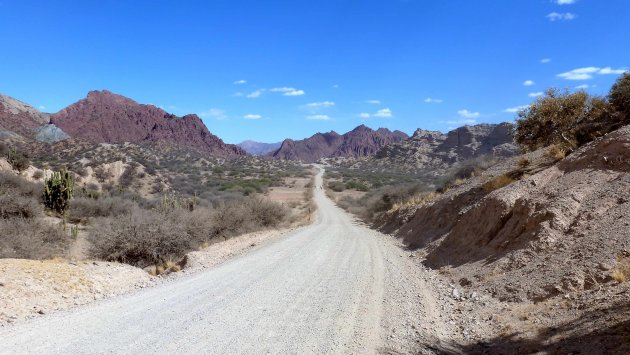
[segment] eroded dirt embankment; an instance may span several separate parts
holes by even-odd
[[[431,203],[390,212],[378,227],[401,238],[422,256],[426,266],[438,270],[452,280],[453,292],[491,297],[487,302],[471,304],[465,315],[483,319],[484,336],[470,337],[465,349],[469,351],[519,349],[523,351],[567,349],[621,352],[630,351],[627,335],[630,328],[630,302],[628,298],[628,283],[619,284],[613,277],[630,259],[630,126],[626,126],[581,148],[556,164],[488,194],[483,184],[497,176],[509,174],[523,165],[521,157],[502,163],[448,192]],[[528,161],[534,162],[543,158],[541,151],[528,155]]]

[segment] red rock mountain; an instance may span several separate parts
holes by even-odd
[[[155,106],[140,104],[128,98],[105,90],[89,92],[87,97],[67,107],[51,116],[51,121],[64,131],[74,138],[78,138],[97,143],[118,143],[129,142],[139,144],[156,144],[190,148],[216,155],[222,156],[245,155],[245,151],[237,146],[225,143],[218,137],[210,133],[199,117],[193,114],[180,117],[170,114]]]
[[[306,139],[297,141],[289,139],[285,140],[279,149],[272,154],[273,158],[279,159],[296,160],[301,160],[307,162],[314,162],[321,158],[330,157],[359,157],[373,155],[380,149],[388,144],[402,141],[409,137],[401,131],[391,131],[384,128],[380,128],[375,131],[364,125],[360,125],[348,133],[341,135],[333,131],[326,133],[318,133]]]

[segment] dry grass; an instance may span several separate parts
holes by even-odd
[[[54,226],[39,219],[13,218],[9,219],[0,219],[0,258],[45,259],[66,255],[71,240],[67,234],[58,226]]]
[[[545,151],[545,155],[555,161],[558,161],[564,159],[569,151],[571,151],[566,147],[560,144],[556,144],[551,146]]]
[[[418,207],[429,203],[435,200],[439,195],[438,193],[434,192],[428,192],[430,193],[425,193],[413,195],[411,198],[400,203],[395,203],[392,207],[390,211],[395,211],[411,207]]]
[[[515,181],[514,179],[506,175],[501,175],[496,177],[495,177],[488,181],[483,185],[483,187],[486,193],[489,193],[509,185]]]
[[[622,283],[629,279],[630,279],[630,257],[621,257],[621,256],[617,258],[617,266],[613,269],[612,274],[613,279],[619,283]]]

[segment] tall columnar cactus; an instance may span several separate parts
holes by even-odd
[[[67,208],[70,200],[73,196],[74,181],[72,176],[69,172],[64,170],[65,171],[55,172],[48,178],[44,182],[44,203],[47,208],[54,210],[63,215]]]

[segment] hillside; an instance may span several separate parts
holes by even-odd
[[[51,122],[74,138],[82,139],[94,143],[122,143],[127,142],[139,144],[149,144],[190,148],[213,155],[222,156],[237,156],[247,154],[242,149],[234,145],[226,144],[219,138],[210,133],[199,117],[193,114],[180,117],[170,114],[159,108],[152,105],[143,105],[123,96],[105,91],[91,91],[87,97],[65,108],[51,116]]]
[[[407,202],[398,204],[376,221],[375,226],[384,232],[395,234],[420,255],[428,268],[437,269],[452,280],[454,298],[468,309],[467,316],[487,320],[488,334],[496,338],[489,340],[495,353],[548,351],[561,353],[575,351],[621,353],[628,350],[622,339],[630,329],[630,318],[627,309],[628,285],[619,283],[630,268],[630,229],[627,217],[630,211],[630,126],[626,126],[586,145],[556,163],[547,148],[505,161],[441,194],[427,194],[409,197]],[[483,342],[465,349],[464,353],[485,351]],[[475,302],[475,297],[489,299],[482,304]]]
[[[448,168],[458,162],[481,156],[508,157],[516,154],[518,149],[514,142],[511,123],[501,123],[499,124],[483,124],[460,127],[445,134],[437,131],[416,130],[409,139],[393,144],[384,147],[378,151],[372,160],[374,164],[387,167],[395,166],[403,170],[440,169]]]
[[[341,135],[333,131],[326,133],[318,133],[306,139],[297,141],[289,139],[284,141],[279,149],[272,154],[272,157],[276,159],[297,160],[308,162],[314,162],[322,158],[339,157],[362,157],[374,154],[381,148],[389,144],[401,141],[409,137],[401,131],[391,131],[382,127],[375,131],[364,125],[360,125],[351,131]]]

